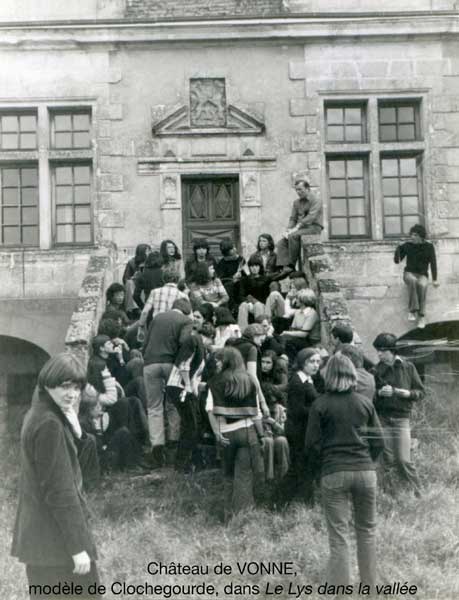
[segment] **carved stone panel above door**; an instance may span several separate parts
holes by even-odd
[[[226,83],[224,78],[204,78],[194,77],[189,80],[189,104],[180,103],[168,106],[160,105],[152,107],[152,136],[182,136],[190,135],[194,136],[237,135],[241,136],[250,135],[262,135],[265,131],[265,123],[257,102],[257,109],[246,105],[236,105],[227,102]]]

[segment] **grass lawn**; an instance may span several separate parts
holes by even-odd
[[[236,516],[227,526],[221,523],[221,477],[219,471],[205,471],[187,478],[170,471],[145,477],[114,476],[103,481],[101,488],[90,495],[89,503],[93,513],[93,526],[100,554],[99,564],[103,583],[108,587],[107,598],[283,598],[324,598],[320,585],[325,583],[324,569],[329,551],[324,521],[319,503],[312,510],[300,505],[291,506],[282,514],[258,510]],[[397,593],[380,593],[383,598],[403,598],[455,600],[459,597],[459,405],[454,386],[445,384],[440,393],[432,391],[413,416],[414,432],[419,442],[413,455],[426,489],[421,500],[402,490],[395,497],[380,493],[378,501],[378,570],[380,583],[390,585],[397,583],[418,587],[415,595],[408,595],[400,586]],[[10,447],[4,454],[0,500],[1,553],[0,600],[26,599],[24,567],[8,556],[16,501],[18,460],[17,449]],[[241,575],[237,567],[252,561],[269,563],[273,561],[291,563],[293,575],[271,574]],[[208,574],[174,575],[151,575],[146,567],[153,562],[201,566]],[[113,582],[123,582],[127,585],[196,586],[193,593],[175,593],[165,586],[162,594],[145,594],[140,590],[122,593],[118,584],[110,591]],[[216,574],[213,569],[220,563],[231,569],[231,574]],[[216,592],[204,594],[198,584],[213,585]],[[357,597],[355,593],[338,597]]]

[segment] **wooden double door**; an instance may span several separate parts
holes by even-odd
[[[196,177],[182,178],[183,236],[183,249],[186,258],[192,255],[193,243],[196,238],[204,238],[208,241],[212,255],[216,257],[220,256],[219,242],[223,239],[231,239],[240,251],[239,186],[238,176],[213,176],[211,177]]]

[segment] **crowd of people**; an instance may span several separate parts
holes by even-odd
[[[69,353],[54,357],[44,366],[22,433],[23,464],[20,502],[14,534],[13,554],[26,563],[29,582],[97,578],[95,549],[87,524],[82,485],[88,489],[97,485],[102,472],[171,468],[186,475],[209,466],[222,465],[224,486],[224,520],[258,503],[267,508],[282,510],[294,500],[313,506],[319,482],[330,541],[330,567],[327,582],[346,585],[350,580],[348,537],[350,505],[354,511],[361,582],[374,586],[376,579],[376,472],[391,464],[416,495],[421,495],[421,484],[410,455],[410,413],[414,402],[423,399],[424,386],[414,366],[396,354],[396,335],[381,332],[373,342],[380,361],[375,365],[364,355],[349,324],[335,324],[327,350],[323,344],[316,296],[302,271],[295,271],[297,231],[303,232],[309,214],[314,229],[319,230],[320,206],[310,201],[310,210],[302,213],[301,194],[305,185],[298,183],[299,199],[280,253],[270,234],[260,234],[256,251],[246,262],[229,239],[220,242],[221,259],[211,256],[207,240],[195,240],[192,256],[182,265],[182,256],[173,240],[164,240],[157,251],[141,243],[123,272],[122,283],[111,283],[106,292],[106,306],[93,339],[87,369]],[[398,259],[410,253],[402,247]]]

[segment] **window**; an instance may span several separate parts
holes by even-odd
[[[400,142],[413,141],[421,139],[420,129],[419,108],[419,102],[401,103],[395,103],[379,102],[379,136],[380,142]]]
[[[93,150],[91,146],[91,106],[82,104],[74,107],[56,105],[51,102],[43,102],[34,107],[17,107],[3,106],[0,110],[0,247],[37,247],[48,250],[54,244],[90,244],[93,240],[93,224],[92,180]]]
[[[39,240],[38,186],[38,167],[28,165],[23,167],[15,166],[0,167],[1,193],[1,208],[0,225],[1,234],[0,244],[7,246],[15,245],[32,246],[38,246]]]
[[[421,193],[420,160],[417,156],[405,157],[383,157],[381,161],[381,166],[383,197],[384,234],[387,236],[407,234],[412,226],[422,221],[421,204]]]
[[[365,237],[369,236],[368,201],[368,191],[366,183],[366,173],[367,169],[366,158],[343,158],[328,158],[327,165],[330,206],[330,237]]]
[[[87,112],[52,112],[52,135],[51,144],[53,148],[60,149],[68,149],[89,148],[91,144],[90,135],[90,114]]]
[[[7,113],[0,115],[0,150],[32,150],[37,148],[37,136],[36,132],[37,126],[37,121],[36,114],[25,112],[27,113]]]
[[[423,166],[426,149],[421,130],[421,118],[422,98],[369,96],[324,100],[324,118],[325,134],[324,145],[328,198],[328,231],[330,239],[337,238],[343,239],[370,238],[381,239],[407,235],[412,226],[419,223],[424,224]]]
[[[325,117],[326,121],[326,137],[328,143],[347,143],[352,142],[357,143],[366,141],[365,112],[365,106],[361,104],[359,105],[352,104],[348,105],[337,105],[333,102],[326,105]]]
[[[53,191],[55,215],[55,244],[84,243],[91,243],[92,239],[91,198],[91,167],[87,164],[76,164],[72,165],[63,165],[55,166],[53,170]]]

